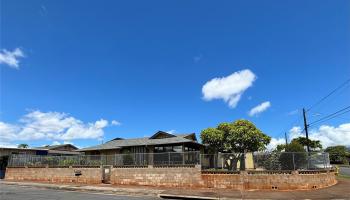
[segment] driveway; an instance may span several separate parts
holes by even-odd
[[[9,185],[1,184],[0,193],[0,199],[3,200],[98,200],[143,200],[141,199],[150,200],[154,200],[158,198],[156,198],[141,196],[143,197],[125,196],[118,196],[114,194],[113,195],[103,194],[97,194],[85,192],[69,191],[57,190],[40,188],[30,187],[22,187],[14,185]]]

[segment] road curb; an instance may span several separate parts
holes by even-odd
[[[159,194],[158,197],[163,198],[180,199],[187,199],[198,200],[196,199],[201,200],[218,200],[221,198],[214,197],[210,197],[198,196],[186,195],[182,195],[166,194]]]
[[[89,186],[65,185],[57,185],[41,183],[36,183],[14,182],[8,182],[0,181],[0,184],[12,185],[21,186],[26,186],[42,188],[59,190],[74,191],[95,192],[123,195],[148,196],[153,196],[157,197],[161,193],[165,191],[163,190],[141,189],[127,188],[113,188],[109,187]]]

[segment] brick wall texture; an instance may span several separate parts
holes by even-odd
[[[33,181],[42,182],[63,183],[74,183],[93,184],[97,184],[101,183],[102,173],[101,168],[7,168],[6,170],[5,179],[11,181]],[[80,171],[82,175],[78,177],[74,175],[76,171]]]
[[[243,172],[240,174],[202,174],[199,167],[193,168],[112,168],[110,179],[110,183],[118,185],[135,185],[152,186],[196,188],[215,188],[238,189],[265,189],[272,190],[315,189],[334,185],[336,181],[334,172],[321,173],[317,174],[298,174],[296,171],[291,174],[250,174]],[[102,182],[102,168],[7,168],[5,179],[11,181],[31,181],[61,183],[73,183],[98,184]],[[82,175],[77,178],[75,175],[75,170],[80,170]]]

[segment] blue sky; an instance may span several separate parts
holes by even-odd
[[[289,132],[291,137],[300,134],[301,119],[300,108],[309,107],[350,77],[350,1],[219,1],[87,1],[1,0],[1,29],[0,58],[1,80],[0,145],[7,146],[25,143],[35,146],[56,143],[71,142],[81,147],[92,145],[117,137],[131,138],[149,136],[158,130],[171,131],[176,133],[193,132],[199,134],[202,129],[215,126],[219,123],[244,118],[251,120],[264,132],[276,139],[275,143],[280,142],[285,130]],[[342,116],[312,127],[313,135],[328,144],[350,144],[350,114]],[[309,112],[310,122],[349,105],[350,99],[349,86],[345,88]],[[265,102],[263,109],[256,109],[261,112],[251,116],[249,110]],[[206,92],[201,91],[205,83],[212,84]],[[236,105],[229,106],[230,98]]]

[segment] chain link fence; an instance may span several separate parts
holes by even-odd
[[[331,168],[329,157],[329,153],[309,152],[311,153],[303,152],[256,152],[252,153],[229,153],[207,154],[201,154],[201,165],[202,169],[207,170],[225,170],[229,171],[246,170],[244,169],[251,170],[306,170],[327,169]]]
[[[85,155],[63,156],[48,156],[26,155],[12,155],[9,160],[8,167],[60,167],[79,166],[94,167],[104,165],[112,165],[116,167],[141,166],[149,166],[147,165],[160,166],[197,165],[200,163],[200,153],[194,151],[192,152],[183,152],[179,153],[177,152],[155,153],[144,153],[126,154],[104,155]]]
[[[325,169],[331,168],[329,157],[329,153],[319,153],[315,152],[309,153],[305,152],[271,152],[237,153],[199,154],[201,152],[194,151],[192,152],[177,152],[155,153],[116,154],[114,155],[85,155],[63,156],[47,156],[25,155],[12,155],[9,160],[8,167],[67,167],[71,166],[90,167],[97,167],[103,165],[112,165],[116,167],[146,167],[151,164],[156,167],[187,166],[201,165],[202,170],[223,170],[227,171],[250,170],[302,170]]]

